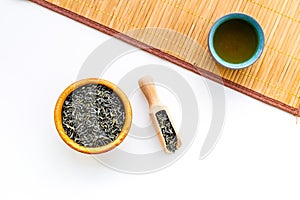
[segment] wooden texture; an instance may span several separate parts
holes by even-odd
[[[198,0],[181,1],[177,0],[55,0],[32,0],[44,6],[73,18],[97,29],[97,23],[106,27],[98,29],[106,33],[106,28],[117,32],[107,31],[113,34],[120,33],[159,50],[168,55],[164,57],[172,56],[173,62],[200,74],[204,71],[210,78],[221,77],[225,85],[296,115],[300,115],[299,109],[300,105],[300,0],[214,0],[208,1]],[[261,57],[253,66],[242,70],[230,70],[217,65],[213,60],[208,52],[207,39],[210,28],[217,19],[231,12],[241,12],[252,16],[260,23],[264,31],[266,40],[265,48]],[[126,40],[122,35],[117,37]],[[51,7],[53,5],[58,7]]]
[[[141,90],[145,96],[148,102],[150,109],[153,106],[157,105],[161,105],[160,101],[157,95],[156,88],[153,79],[149,76],[144,76],[146,77],[142,77],[138,82]]]
[[[77,151],[87,154],[98,154],[106,152],[111,150],[120,144],[124,140],[128,133],[130,129],[132,121],[132,110],[131,105],[126,95],[122,90],[112,83],[108,81],[102,79],[92,78],[87,78],[89,79],[84,79],[76,82],[70,85],[65,89],[57,100],[54,112],[54,119],[56,128],[60,136],[65,143],[72,148]],[[114,141],[106,145],[97,147],[86,147],[79,144],[69,137],[63,125],[63,121],[62,116],[63,106],[67,97],[74,91],[82,86],[86,85],[89,84],[98,84],[103,85],[113,90],[114,93],[116,93],[123,103],[125,115],[125,119],[124,124],[121,131]]]
[[[157,93],[155,84],[153,78],[150,76],[146,76],[144,77],[143,77],[138,81],[140,88],[147,100],[149,105],[149,111],[150,117],[163,148],[166,153],[175,153],[167,148],[167,144],[166,140],[163,135],[162,129],[168,130],[168,125],[166,124],[171,124],[171,126],[174,132],[172,132],[166,131],[170,138],[171,136],[170,134],[174,133],[176,138],[176,143],[174,147],[173,145],[174,151],[180,148],[180,147],[182,143],[180,138],[176,130],[175,131],[174,123],[172,119],[166,106],[162,105],[160,101]],[[161,127],[157,118],[156,113],[161,112],[159,111],[163,111],[166,113],[169,123],[163,123],[165,127]]]

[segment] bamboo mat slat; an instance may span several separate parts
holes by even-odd
[[[78,21],[130,43],[197,73],[216,81],[220,82],[217,77],[221,77],[225,85],[298,116],[300,116],[300,0],[213,0],[209,1],[199,0],[180,1],[176,0],[30,0],[65,15]],[[265,49],[259,60],[249,68],[238,70],[227,69],[219,66],[215,63],[208,52],[207,41],[209,31],[214,22],[219,18],[231,12],[242,12],[255,18],[261,25],[265,34]]]

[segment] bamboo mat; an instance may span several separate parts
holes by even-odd
[[[248,95],[300,117],[300,0],[213,0],[209,1],[193,0],[182,1],[178,0],[30,0],[71,18],[136,46],[194,72],[218,82],[223,82],[226,86]],[[208,52],[207,39],[210,28],[217,19],[230,12],[242,12],[255,18],[261,25],[264,31],[266,40],[264,52],[259,60],[251,67],[241,70],[225,69],[215,63]],[[187,39],[183,39],[177,35],[184,35]]]

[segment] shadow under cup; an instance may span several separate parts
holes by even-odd
[[[264,46],[264,34],[262,29],[258,22],[250,16],[240,13],[234,13],[224,16],[217,21],[212,27],[209,34],[208,43],[209,49],[212,55],[216,62],[225,67],[232,69],[241,69],[249,66],[253,64],[260,56],[263,50]]]

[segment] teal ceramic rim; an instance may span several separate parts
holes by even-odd
[[[228,68],[235,69],[240,69],[248,67],[258,60],[262,53],[264,48],[264,44],[265,40],[264,33],[259,23],[253,18],[245,14],[241,13],[233,13],[226,15],[217,20],[210,30],[208,40],[208,46],[211,54],[216,61],[217,62],[221,65]],[[218,27],[222,24],[227,21],[231,20],[234,19],[240,19],[245,21],[249,23],[253,27],[257,34],[258,38],[258,45],[255,54],[248,60],[244,62],[235,64],[236,63],[231,63],[224,60],[218,55],[214,48],[213,43],[214,35]]]

